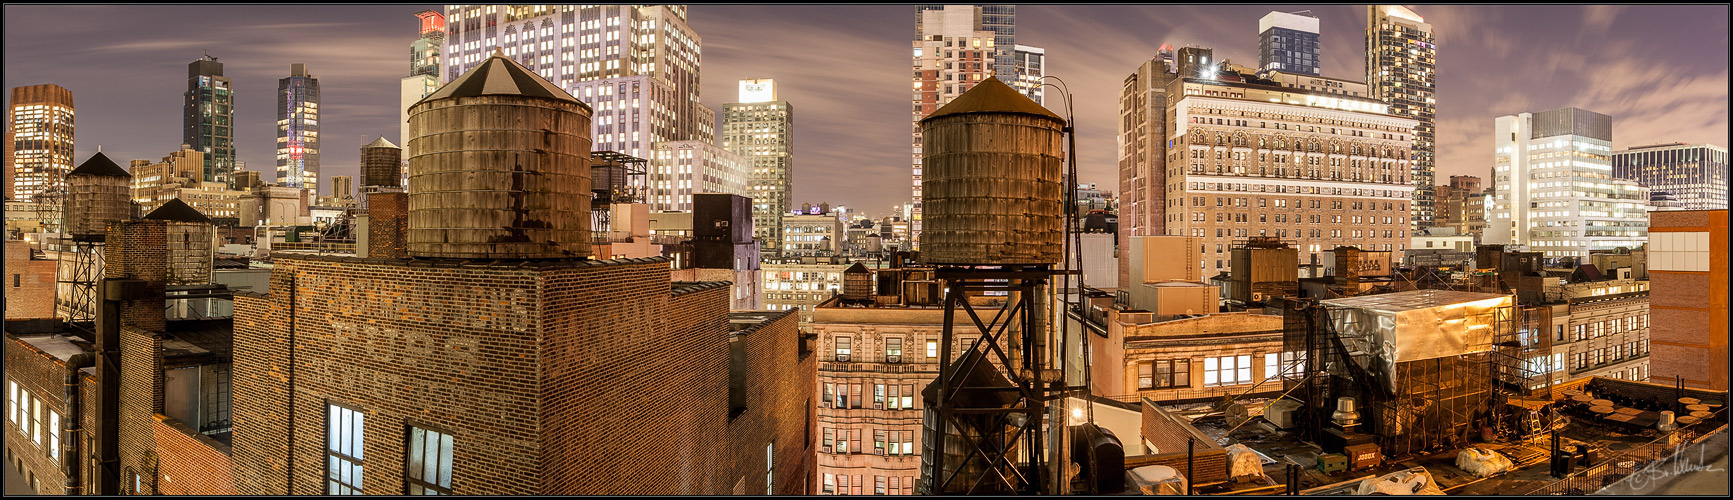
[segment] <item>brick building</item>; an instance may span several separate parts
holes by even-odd
[[[919,477],[923,404],[918,392],[937,379],[944,313],[936,281],[920,280],[922,271],[905,269],[878,270],[878,293],[869,303],[845,302],[841,296],[826,299],[813,308],[811,327],[817,347],[817,422],[819,436],[815,492],[819,494],[873,494],[912,495]],[[998,308],[1004,300],[996,297],[971,297],[978,310]],[[959,334],[951,348],[958,353],[974,344],[979,335]]]
[[[5,294],[6,298],[5,319],[45,319],[54,317],[58,261],[35,257],[27,240],[5,240],[5,265],[6,273]]]
[[[728,284],[670,282],[666,258],[519,263],[369,259],[305,255],[277,259],[270,295],[236,297],[235,438],[236,489],[244,494],[321,494],[336,488],[392,495],[423,489],[459,494],[724,494],[741,483],[747,492],[765,491],[766,478],[799,476],[805,417],[776,397],[804,403],[807,392],[748,392],[746,411],[730,420]],[[746,368],[789,371],[797,362],[791,317],[780,316],[734,336],[744,351],[782,359],[747,357]],[[441,443],[441,452],[415,456],[411,435]],[[773,372],[747,379],[780,383],[793,377]],[[328,479],[330,460],[337,460],[339,480]],[[420,474],[411,464],[427,465],[434,474]],[[738,455],[758,458],[731,467]],[[781,460],[764,461],[766,446]],[[770,337],[775,345],[760,346],[756,337]],[[331,417],[350,424],[328,426]]]
[[[1678,377],[1688,386],[1723,391],[1728,389],[1728,249],[1727,210],[1704,210],[1700,211],[1659,211],[1651,213],[1648,252],[1648,271],[1651,285],[1652,336],[1654,347],[1652,380],[1660,382]]]

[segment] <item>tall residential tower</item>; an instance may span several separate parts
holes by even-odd
[[[1435,73],[1436,51],[1432,26],[1409,9],[1394,5],[1368,5],[1368,23],[1366,29],[1366,82],[1373,97],[1387,103],[1391,114],[1416,120],[1411,164],[1414,192],[1412,219],[1414,228],[1430,226],[1434,218],[1435,194]]]
[[[433,10],[424,10],[416,14],[419,21],[419,37],[410,45],[410,74],[400,81],[400,144],[407,144],[409,138],[408,117],[408,108],[434,92],[440,84],[442,63],[441,52],[445,35],[446,24],[444,14]],[[407,165],[405,162],[402,179],[405,187],[407,186]]]
[[[782,248],[782,217],[791,209],[793,192],[792,161],[792,109],[789,103],[778,98],[774,81],[770,79],[740,80],[739,102],[723,104],[724,116],[721,126],[722,147],[750,162],[748,191],[753,201],[754,237],[763,240],[763,249],[774,254]]]
[[[1320,57],[1320,38],[1319,19],[1308,10],[1294,13],[1271,12],[1259,20],[1259,71],[1280,71],[1294,74],[1319,75]]]
[[[1002,75],[1001,80],[1013,85],[1018,81],[1010,65],[1014,41],[1014,7],[1005,6],[939,5],[917,5],[916,39],[912,42],[913,80],[911,131],[912,135],[912,208],[908,248],[918,248],[922,218],[922,136],[919,121],[987,78]],[[1003,47],[1007,59],[1005,72],[998,71],[998,55]],[[987,15],[990,6],[995,14]]]
[[[34,202],[42,192],[65,192],[64,178],[74,167],[74,105],[72,91],[53,84],[42,84],[12,88],[8,130],[11,136],[5,166],[11,173],[11,199],[23,202]]]
[[[236,154],[233,139],[234,97],[230,78],[223,76],[223,67],[217,58],[207,55],[188,64],[188,89],[184,96],[183,129],[183,143],[205,154],[204,181],[221,182],[232,185],[232,177],[236,167]]]
[[[319,107],[320,95],[318,79],[309,74],[304,63],[292,63],[290,69],[290,76],[280,79],[277,92],[277,103],[276,176],[278,184],[291,187],[304,187],[311,190],[316,195],[319,188]]]

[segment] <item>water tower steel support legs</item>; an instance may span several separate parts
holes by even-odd
[[[1041,381],[1044,357],[1038,349],[1038,337],[1042,334],[1039,301],[1043,299],[1040,289],[1054,272],[1047,269],[1008,270],[948,269],[941,269],[936,277],[947,282],[939,380],[937,433],[930,449],[931,477],[924,478],[928,494],[945,494],[964,466],[978,455],[985,459],[987,471],[969,481],[965,491],[1031,494],[1043,494],[1046,456],[1044,445],[1046,404],[1049,399],[1047,384]],[[963,310],[975,328],[963,331],[981,333],[978,341],[965,349],[981,351],[964,363],[954,363],[959,357],[950,351],[957,332],[956,311]],[[967,298],[969,292],[1003,291],[1013,298],[990,322],[984,322]],[[979,363],[990,356],[1014,387],[968,387],[967,380]],[[970,407],[957,397],[962,394],[991,394],[1015,392],[1015,402],[1003,407]],[[948,435],[953,419],[989,416],[991,425],[978,429],[978,438]],[[968,452],[947,472],[945,451],[952,439],[966,439]],[[1025,451],[1026,467],[1018,467],[1018,447]],[[998,345],[1002,337],[1016,353],[1008,353]],[[1012,425],[1011,416],[1021,413],[1024,422]]]

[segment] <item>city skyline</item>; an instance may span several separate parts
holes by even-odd
[[[397,129],[397,85],[403,74],[403,47],[417,37],[414,13],[439,6],[393,5],[312,10],[285,6],[173,7],[73,6],[7,6],[7,87],[54,82],[71,90],[81,103],[76,158],[87,158],[99,147],[119,160],[153,159],[176,147],[183,65],[210,49],[236,84],[236,158],[260,169],[275,163],[271,90],[286,63],[301,62],[319,68],[325,103],[321,135],[341,152]],[[1438,180],[1457,175],[1491,176],[1492,118],[1530,110],[1578,106],[1613,116],[1616,149],[1668,142],[1727,144],[1727,65],[1727,10],[1727,6],[1420,6],[1413,9],[1438,31]],[[708,49],[702,80],[709,93],[704,105],[719,112],[740,79],[776,78],[784,100],[801,103],[804,117],[794,139],[802,153],[795,199],[830,199],[880,217],[907,200],[905,95],[909,6],[698,6],[689,9],[689,23]],[[1046,72],[1064,79],[1076,96],[1080,182],[1115,186],[1114,126],[1120,80],[1163,44],[1211,46],[1219,57],[1250,66],[1257,59],[1258,19],[1272,10],[1295,11],[1307,6],[1241,6],[1026,6],[1019,22],[1018,43],[1043,47],[1052,58]],[[1363,74],[1364,5],[1336,5],[1310,9],[1321,19],[1321,76],[1354,79]],[[196,40],[166,38],[148,27],[205,18],[215,30]],[[322,175],[357,175],[359,157],[346,154],[325,158]],[[843,53],[862,71],[850,77],[814,70]],[[115,74],[128,74],[130,86],[115,86]]]

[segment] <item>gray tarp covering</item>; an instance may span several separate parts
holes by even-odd
[[[1498,320],[1509,320],[1509,309],[1514,303],[1511,295],[1439,290],[1410,291],[1320,301],[1329,309],[1330,322],[1349,350],[1369,355],[1354,358],[1364,359],[1369,371],[1382,374],[1387,388],[1396,392],[1395,367],[1398,363],[1489,351]]]

